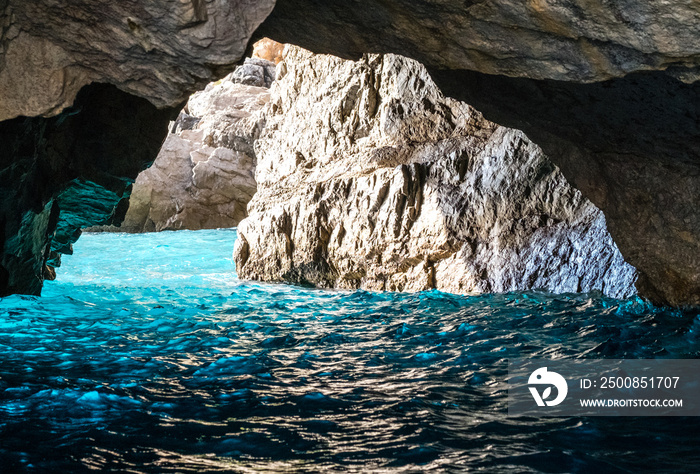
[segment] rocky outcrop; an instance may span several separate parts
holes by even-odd
[[[700,12],[695,3],[680,1],[614,2],[486,0],[482,1],[386,0],[337,3],[311,0],[281,0],[257,33],[315,51],[356,58],[367,52],[393,52],[423,61],[438,85],[446,94],[475,106],[491,121],[522,130],[546,152],[569,180],[605,213],[609,229],[626,260],[639,270],[639,292],[657,304],[700,304],[700,174],[699,65]]]
[[[124,215],[130,188],[138,173],[153,162],[167,132],[168,122],[174,118],[171,107],[177,110],[192,92],[229,73],[245,52],[250,36],[274,5],[273,0],[253,2],[222,2],[169,0],[112,2],[87,0],[72,1],[69,5],[48,1],[0,0],[0,186],[0,296],[12,293],[39,294],[44,277],[52,277],[51,265],[58,265],[61,252],[71,252],[71,244],[80,234],[80,228],[91,225],[119,224]]]
[[[256,58],[248,58],[245,63],[224,79],[208,86],[204,91],[194,94],[175,123],[153,165],[138,176],[131,195],[128,212],[119,230],[130,232],[233,227],[247,215],[246,207],[256,190],[254,172],[256,161],[253,144],[262,126],[259,112],[269,99],[268,89],[274,78],[275,69],[273,63]]]
[[[659,304],[700,304],[700,153],[700,82],[686,84],[660,73],[639,74],[595,84],[579,84],[488,76],[470,72],[433,72],[445,93],[465,99],[495,121],[522,129],[549,154],[570,182],[605,213],[610,233],[628,262],[636,267],[640,276],[637,284],[640,294]]]
[[[560,292],[600,290],[612,296],[626,296],[634,292],[635,270],[624,261],[608,233],[602,213],[567,182],[561,173],[522,132],[501,127],[484,119],[473,107],[443,96],[423,67],[414,61],[394,55],[366,57],[357,63],[326,56],[317,56],[290,46],[278,68],[280,79],[272,86],[272,97],[265,111],[267,124],[256,146],[258,191],[248,207],[250,216],[239,225],[235,254],[237,273],[243,278],[292,282],[327,287],[412,291],[434,288],[455,293],[494,292],[539,288]]]
[[[72,0],[69,5],[49,0],[28,1],[20,0],[2,0],[0,7],[0,121],[18,116],[52,116],[72,104],[76,94],[85,85],[96,82],[113,84],[123,91],[146,99],[161,108],[180,104],[194,91],[230,72],[246,50],[250,36],[274,7],[274,0],[250,1],[157,0],[145,2],[130,0],[116,2],[104,0]]]
[[[253,51],[252,56],[259,58],[278,64],[282,59],[284,44],[276,42],[268,38],[263,38],[255,43],[253,46]]]

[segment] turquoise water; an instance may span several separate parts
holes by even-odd
[[[85,234],[75,246],[75,256],[65,257],[56,282],[48,282],[41,298],[17,296],[0,299],[0,472],[76,472],[98,470],[128,472],[372,471],[481,470],[488,472],[696,472],[700,456],[700,418],[506,418],[505,381],[508,358],[533,356],[551,358],[698,358],[700,322],[694,314],[653,308],[639,300],[618,301],[594,295],[553,295],[535,292],[465,297],[432,292],[414,294],[326,291],[237,281],[231,257],[235,230],[133,234]]]

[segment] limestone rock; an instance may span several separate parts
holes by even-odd
[[[700,10],[696,2],[683,0],[611,1],[562,0],[358,0],[351,2],[320,2],[316,0],[278,0],[275,8],[256,34],[284,43],[292,43],[318,53],[328,53],[356,59],[365,53],[398,53],[420,61],[431,69],[471,70],[494,75],[581,82],[599,81],[624,76],[635,71],[672,70],[672,74],[694,81],[700,61]]]
[[[131,94],[146,98],[159,107],[173,106],[185,100],[190,93],[225,75],[244,54],[250,37],[274,6],[274,0],[244,1],[157,0],[145,2],[130,0],[116,2],[103,0],[74,0],[68,5],[50,0],[29,1],[19,0],[4,0],[0,5],[0,121],[18,116],[52,116],[71,104],[82,86],[95,82],[112,84]]]
[[[267,38],[263,38],[255,43],[254,46],[252,55],[253,57],[262,59],[278,64],[282,59],[284,44],[279,43]]]
[[[472,72],[452,72],[433,73],[439,80],[444,93],[467,101],[496,122],[521,129],[549,155],[571,183],[604,212],[609,230],[625,259],[637,269],[640,276],[637,284],[640,294],[658,304],[700,304],[700,162],[700,123],[698,109],[700,102],[700,82],[686,84],[661,73],[638,74],[600,83],[582,85],[481,75]]]
[[[270,87],[275,78],[275,68],[272,62],[264,59],[256,58],[247,58],[241,67],[237,68],[231,76],[231,81],[243,84],[260,87]]]
[[[288,47],[277,71],[286,71],[271,88],[272,96],[266,110],[266,127],[256,145],[258,191],[248,206],[249,217],[240,223],[234,256],[240,278],[292,282],[327,287],[412,291],[434,288],[455,293],[494,292],[540,288],[558,292],[600,290],[613,297],[634,294],[635,271],[623,259],[607,231],[603,214],[566,181],[562,174],[523,133],[488,122],[472,107],[442,95],[422,65],[400,56],[367,56],[357,63],[328,56],[315,56],[299,48]]]
[[[269,98],[268,88],[274,76],[274,63],[259,59],[249,60],[224,79],[193,95],[173,127],[152,167],[142,172],[136,180],[131,196],[128,212],[119,230],[131,232],[158,231],[169,229],[193,229],[233,227],[247,215],[246,207],[256,190],[254,172],[256,161],[253,144],[261,129],[260,111]]]
[[[700,305],[700,120],[697,106],[700,102],[700,20],[697,3],[678,0],[596,2],[560,0],[522,2],[518,0],[437,1],[433,0],[361,0],[354,2],[317,2],[313,0],[278,0],[276,8],[255,34],[302,46],[314,51],[356,58],[367,52],[401,54],[423,62],[443,93],[477,107],[490,121],[521,130],[543,149],[571,183],[605,213],[609,229],[626,260],[639,271],[639,293],[658,304]]]

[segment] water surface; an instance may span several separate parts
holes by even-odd
[[[237,281],[231,255],[235,230],[133,234],[85,234],[75,246],[75,255],[65,257],[56,282],[47,282],[42,298],[14,296],[0,300],[0,472],[75,472],[104,469],[125,472],[380,471],[593,472],[696,472],[700,456],[700,418],[506,418],[505,382],[508,358],[695,358],[700,350],[697,315],[655,308],[638,299],[619,301],[595,295],[556,295],[534,292],[466,297],[431,291],[413,294],[330,291]]]

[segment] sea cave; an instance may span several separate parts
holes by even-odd
[[[364,0],[353,2],[303,0],[110,2],[85,0],[67,2],[0,0],[0,414],[0,465],[8,472],[392,472],[396,471],[577,472],[694,472],[700,431],[693,429],[699,406],[700,212],[700,9],[691,2],[649,2]]]

